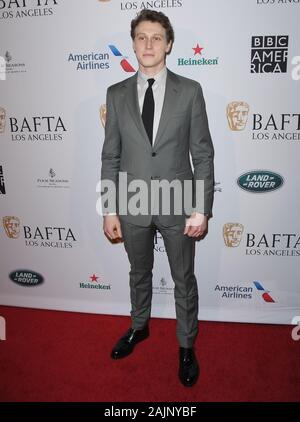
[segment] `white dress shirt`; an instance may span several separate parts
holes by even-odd
[[[155,81],[152,86],[155,107],[154,105],[154,109],[153,134],[153,145],[156,137],[160,119],[163,106],[166,85],[167,73],[167,69],[165,66],[159,73],[152,77],[144,74],[139,70],[138,73],[137,84],[138,94],[139,108],[142,115],[143,104],[146,91],[149,85],[147,80],[153,78]]]

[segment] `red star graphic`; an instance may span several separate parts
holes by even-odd
[[[199,46],[199,43],[197,43],[196,47],[193,48],[194,51],[194,55],[198,54],[200,55],[203,53],[201,53],[203,49],[203,48]]]
[[[97,281],[99,277],[97,277],[94,273],[93,275],[88,278],[90,278],[92,282],[97,282]]]

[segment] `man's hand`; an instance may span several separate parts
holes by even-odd
[[[186,221],[186,227],[185,225],[184,235],[186,234],[190,237],[197,237],[201,236],[207,231],[208,223],[207,224],[208,219],[206,215],[194,212]]]
[[[119,217],[116,215],[108,215],[103,217],[103,230],[106,236],[111,240],[116,240],[118,239],[123,240],[122,237],[121,227]]]

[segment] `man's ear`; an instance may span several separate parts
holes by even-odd
[[[166,54],[169,54],[170,53],[172,49],[173,43],[171,40],[167,46],[166,50]]]

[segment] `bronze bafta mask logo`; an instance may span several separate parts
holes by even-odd
[[[245,129],[248,117],[249,110],[249,106],[246,102],[240,101],[233,101],[227,105],[227,118],[230,129],[234,131],[241,131]]]
[[[225,223],[223,227],[223,234],[224,242],[227,247],[238,247],[240,244],[242,237],[242,236],[244,229],[243,225],[239,223]]]
[[[103,127],[103,128],[105,127],[106,119],[106,115],[107,111],[106,104],[102,104],[100,107],[99,112],[100,120]]]
[[[12,216],[7,216],[3,217],[3,226],[5,230],[6,234],[9,238],[14,239],[18,238],[20,233],[20,222],[19,218]]]
[[[5,127],[5,122],[6,112],[4,108],[0,107],[0,133],[4,133]]]

